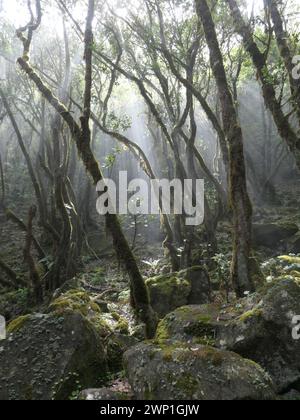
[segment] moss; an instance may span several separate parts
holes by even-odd
[[[206,337],[210,339],[214,339],[215,337],[215,327],[211,326],[207,322],[200,321],[194,322],[184,327],[184,332],[188,335],[194,336],[197,337]]]
[[[258,308],[254,309],[245,313],[239,317],[239,321],[244,322],[246,322],[252,319],[253,318],[261,317],[263,313],[264,312],[260,309],[256,309]]]
[[[210,362],[216,367],[220,366],[223,364],[225,355],[220,351],[208,346],[203,346],[203,348],[201,348],[195,352],[195,356],[202,359]]]
[[[7,328],[7,333],[12,334],[10,333],[14,333],[20,330],[24,325],[30,318],[30,315],[25,315],[27,316],[22,316],[10,322]]]
[[[198,337],[193,339],[193,343],[195,344],[214,347],[216,346],[216,340],[214,338],[204,335],[206,336],[200,337],[202,338]]]
[[[125,334],[125,335],[129,334],[129,324],[125,319],[121,319],[118,323],[116,327],[116,331],[117,329],[121,334]]]
[[[71,290],[62,295],[50,304],[49,308],[50,312],[54,312],[63,313],[68,310],[80,312],[84,316],[88,316],[89,311],[92,310],[97,313],[101,312],[100,308],[96,303],[92,302],[89,296],[85,291],[78,290],[74,289],[76,290]]]
[[[300,264],[300,257],[286,255],[284,256],[280,256],[277,258],[281,261],[286,262],[290,264]]]
[[[94,302],[91,302],[90,305],[90,307],[94,312],[101,313],[101,310],[98,304]]]
[[[159,341],[168,340],[170,337],[169,330],[167,325],[167,321],[165,320],[164,320],[160,322],[158,326],[155,339]]]
[[[190,281],[173,275],[162,275],[164,276],[160,276],[148,279],[146,283],[149,288],[155,288],[159,289],[161,293],[168,296],[173,294],[171,293],[173,293],[175,289],[180,288],[183,295],[186,291],[185,289],[189,289],[187,291],[190,291],[191,286]]]
[[[298,278],[300,278],[300,271],[299,271],[293,270],[295,271],[291,271],[290,274],[292,276]]]
[[[185,373],[181,375],[180,376],[176,382],[175,387],[178,391],[182,391],[184,394],[189,396],[192,398],[193,396],[197,391],[199,387],[199,383],[195,377],[188,373]]]

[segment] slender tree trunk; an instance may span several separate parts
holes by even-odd
[[[300,79],[294,78],[293,75],[294,64],[293,63],[293,55],[290,48],[288,39],[289,39],[288,35],[285,30],[283,20],[278,8],[279,3],[282,3],[277,0],[265,0],[265,2],[270,11],[271,16],[274,24],[274,30],[280,54],[284,62],[289,78],[291,92],[292,98],[292,103],[296,110],[299,126],[300,128]]]
[[[215,27],[209,7],[206,0],[196,0],[196,7],[198,16],[202,23],[206,39],[210,52],[211,67],[216,81],[221,101],[224,131],[226,136],[229,148],[230,174],[230,195],[234,221],[234,242],[232,268],[232,281],[238,296],[243,296],[246,291],[252,292],[255,290],[254,283],[251,276],[251,245],[252,223],[252,208],[248,194],[246,184],[246,173],[243,146],[243,137],[241,128],[239,124],[233,99],[228,84],[224,66],[223,59],[217,38]]]
[[[31,251],[33,240],[33,221],[36,215],[37,210],[35,206],[32,206],[29,211],[28,216],[28,223],[27,228],[26,241],[24,251],[24,261],[28,264],[30,285],[33,289],[34,299],[34,303],[38,305],[43,302],[43,290],[41,281],[34,259],[31,253]]]
[[[300,140],[296,133],[293,129],[289,122],[288,116],[285,115],[282,109],[281,105],[276,96],[276,92],[274,87],[270,80],[270,76],[265,56],[259,49],[254,39],[253,35],[249,26],[245,23],[237,3],[236,0],[227,0],[236,26],[236,30],[242,37],[245,48],[250,55],[257,72],[257,76],[260,81],[266,106],[271,112],[279,133],[281,137],[285,140],[295,157],[298,168],[300,169]]]
[[[25,56],[19,58],[18,63],[23,70],[34,83],[47,100],[62,117],[69,127],[73,138],[76,143],[79,155],[87,171],[96,185],[103,180],[103,176],[90,146],[91,134],[89,126],[89,122],[91,113],[90,108],[91,99],[92,73],[92,46],[93,42],[92,23],[94,11],[94,0],[89,0],[89,10],[85,38],[85,49],[86,71],[84,107],[83,115],[81,118],[81,128],[77,123],[70,112],[66,108],[43,82],[39,76],[34,71]],[[131,286],[137,312],[140,319],[145,323],[147,336],[151,339],[155,334],[157,323],[157,318],[150,304],[149,293],[129,244],[124,234],[117,216],[113,214],[106,214],[106,222],[108,230],[112,236],[115,250],[119,258],[123,262],[131,281]]]

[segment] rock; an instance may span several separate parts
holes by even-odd
[[[80,400],[91,401],[110,401],[127,400],[127,401],[132,399],[132,395],[129,393],[116,391],[109,388],[102,388],[100,389],[91,389],[85,390],[81,392],[78,399]]]
[[[124,355],[125,368],[133,391],[137,400],[263,400],[273,400],[275,396],[270,378],[256,363],[246,360],[236,354],[216,349],[212,347],[199,345],[189,346],[183,343],[173,343],[167,342],[158,344],[149,342],[138,345],[130,350]]]
[[[128,336],[116,333],[112,334],[107,341],[107,355],[109,370],[114,373],[119,372],[123,370],[123,364],[122,362],[124,353],[132,347],[138,344],[139,340],[132,336]]]
[[[240,354],[242,357],[253,360],[269,373],[275,385],[277,393],[282,393],[293,387],[297,389],[300,385],[300,340],[293,339],[292,332],[294,327],[293,318],[300,315],[300,278],[289,275],[275,280],[263,288],[260,292],[240,300],[224,309],[212,304],[195,306],[182,307],[167,315],[160,323],[157,330],[156,339],[159,343],[169,339],[173,342],[182,341],[192,344],[205,344]],[[292,264],[297,264],[299,257],[286,256]]]
[[[281,399],[281,400],[286,401],[300,401],[300,392],[299,392],[295,390],[292,390],[282,396]]]
[[[56,314],[37,314],[17,319],[8,326],[9,337],[1,342],[0,357],[0,400],[65,400],[71,397],[74,392],[76,393],[79,387],[82,389],[93,386],[99,386],[103,377],[107,374],[107,363],[104,348],[101,340],[94,327],[79,313],[70,312],[60,316]]]
[[[66,281],[60,288],[55,291],[52,298],[54,300],[58,298],[62,295],[70,291],[70,290],[79,289],[82,291],[84,291],[85,290],[81,288],[81,283],[80,279],[76,278],[73,278],[73,279]]]
[[[4,316],[7,322],[22,315],[29,313],[30,309],[28,307],[28,294],[26,290],[19,289],[21,290],[5,293],[0,295],[0,315]]]
[[[151,303],[153,308],[161,318],[175,309],[190,304],[203,304],[211,302],[211,286],[209,276],[206,270],[201,267],[194,267],[177,273],[174,273],[148,279],[146,283],[150,293]]]
[[[292,247],[291,252],[295,254],[299,254],[300,252],[300,237],[299,235],[294,238],[296,239],[293,239],[292,243]]]
[[[263,246],[271,248],[275,248],[281,241],[289,239],[299,231],[299,229],[297,225],[293,223],[287,223],[277,224],[272,223],[268,224],[253,224],[253,238],[255,246]]]
[[[110,312],[108,307],[108,303],[103,300],[99,298],[96,298],[92,300],[98,305],[101,310],[101,312],[105,313],[109,313]]]
[[[230,323],[224,327],[220,328],[218,334],[218,342],[225,348],[233,351],[260,364],[271,376],[279,394],[300,382],[300,340],[293,339],[292,332],[294,326],[293,319],[296,315],[300,315],[300,282],[296,278],[288,277],[282,279],[278,279],[271,285],[267,289],[263,295],[260,303],[251,310]]]
[[[157,329],[156,338],[157,341],[171,340],[175,342],[183,342],[210,345],[214,345],[217,332],[218,332],[220,324],[218,320],[220,308],[216,305],[210,304],[208,305],[194,305],[182,307],[167,315],[159,324]]]

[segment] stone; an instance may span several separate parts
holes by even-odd
[[[147,286],[149,290],[151,302],[153,308],[160,318],[171,312],[175,309],[190,304],[203,304],[211,302],[211,285],[209,276],[206,270],[201,267],[194,267],[177,273],[174,273],[151,278],[146,281]]]
[[[70,312],[60,316],[56,314],[34,314],[14,320],[8,327],[9,334],[7,339],[1,342],[0,361],[0,400],[68,400],[79,388],[98,387],[107,373],[107,364],[104,346],[93,325],[78,312],[74,313]]]
[[[252,309],[228,324],[225,328],[220,328],[218,334],[218,340],[226,349],[234,351],[241,355],[258,363],[270,374],[276,387],[277,392],[281,393],[289,389],[294,385],[300,383],[300,340],[295,340],[292,335],[294,317],[300,314],[300,282],[295,278],[289,277],[287,278],[277,279],[273,284],[269,285],[263,294],[260,302]]]
[[[298,226],[293,223],[285,223],[279,224],[272,223],[268,224],[253,224],[253,241],[256,246],[262,246],[270,248],[276,248],[281,241],[287,240],[296,234],[299,230]]]
[[[276,399],[271,379],[260,366],[253,362],[245,359],[234,353],[221,350],[209,346],[197,345],[188,345],[184,343],[175,343],[167,341],[163,343],[149,342],[142,343],[126,352],[124,358],[124,364],[130,384],[137,400],[196,400],[200,401],[211,400],[269,400]]]

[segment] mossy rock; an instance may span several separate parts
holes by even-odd
[[[214,345],[217,333],[217,329],[219,328],[220,324],[217,320],[220,310],[220,308],[216,305],[211,304],[207,305],[193,305],[179,308],[173,312],[169,314],[159,323],[155,339],[159,342],[166,340],[181,341],[210,345]]]
[[[28,289],[19,289],[19,290],[2,294],[0,297],[0,314],[5,317],[6,321],[8,322],[20,316],[26,315],[31,312],[31,308],[29,307],[28,300]]]
[[[101,338],[91,323],[78,312],[73,312],[59,316],[55,313],[46,315],[36,314],[20,318],[10,323],[8,339],[1,342],[0,357],[0,400],[68,400],[78,388],[97,387],[101,385],[107,374],[108,370],[105,349]]]
[[[8,324],[7,331],[8,334],[14,333],[20,330],[26,323],[26,322],[30,320],[30,315],[25,315],[27,316],[21,316],[12,321]]]
[[[207,271],[201,267],[195,267],[176,273],[151,278],[146,281],[150,296],[152,307],[161,318],[175,309],[190,304],[203,304],[211,301],[211,286],[209,277]]]
[[[300,340],[294,340],[292,334],[292,330],[295,325],[293,322],[294,317],[300,313],[300,282],[298,278],[294,278],[290,276],[286,276],[275,280],[261,291],[260,301],[250,310],[228,323],[225,328],[220,328],[218,332],[218,344],[227,349],[235,352],[260,364],[271,376],[278,392],[281,393],[290,388],[294,384],[300,381]]]
[[[207,400],[269,400],[276,399],[271,379],[262,368],[252,361],[246,360],[234,353],[220,350],[209,346],[197,345],[189,345],[185,343],[165,341],[160,343],[152,342],[142,343],[126,352],[124,358],[124,364],[130,384],[137,399],[142,400],[196,400],[200,401]]]
[[[65,293],[60,295],[58,298],[51,302],[49,307],[48,312],[54,312],[57,314],[63,314],[66,312],[80,312],[82,315],[91,319],[96,315],[101,313],[101,310],[97,303],[92,300],[87,292],[82,289],[73,289],[75,290],[70,290]]]

